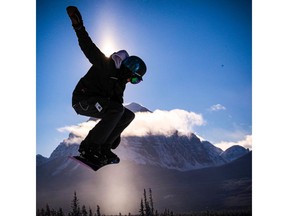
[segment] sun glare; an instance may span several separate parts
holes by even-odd
[[[108,57],[113,53],[116,51],[115,47],[111,40],[108,40],[104,41],[104,42],[102,46],[102,50],[100,50],[104,53],[106,57]]]

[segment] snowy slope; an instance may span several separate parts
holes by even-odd
[[[219,155],[222,151],[208,142],[201,142],[197,136],[193,134],[189,136],[179,136],[176,131],[172,136],[168,137],[157,135],[159,136],[133,137],[123,137],[121,145],[117,151],[122,158],[140,164],[146,164],[159,166],[165,168],[183,171],[221,165],[225,163],[225,160]]]
[[[132,137],[122,137],[121,144],[115,151],[122,160],[129,161],[138,164],[143,164],[152,165],[164,168],[185,171],[209,167],[218,166],[234,160],[242,156],[247,153],[246,149],[240,146],[231,149],[227,149],[227,154],[207,141],[201,141],[196,135],[192,134],[189,136],[178,135],[176,131],[172,136],[168,137],[159,135],[158,136]],[[78,154],[79,143],[69,144],[69,138],[58,145],[58,146],[52,153],[48,160],[51,160]],[[233,149],[237,149],[237,151],[232,151]]]
[[[249,153],[249,149],[245,149],[245,148],[239,145],[234,145],[227,149],[222,153],[221,154],[222,157],[228,161],[232,161],[242,156],[247,153]]]

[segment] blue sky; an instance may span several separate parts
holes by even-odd
[[[195,132],[212,143],[224,142],[237,142],[252,134],[252,13],[251,0],[201,0],[197,1],[131,0],[73,1],[37,0],[36,28],[37,37],[36,44],[36,64],[36,98],[37,112],[36,116],[37,138],[37,153],[48,156],[63,139],[67,138],[68,134],[62,133],[56,129],[69,125],[77,124],[87,120],[87,117],[77,116],[71,106],[71,100],[72,92],[79,79],[89,70],[90,64],[81,51],[66,11],[67,5],[74,5],[78,7],[82,15],[86,28],[95,44],[103,51],[110,53],[122,49],[126,49],[130,55],[137,55],[145,60],[148,70],[143,82],[138,85],[128,85],[124,97],[125,103],[134,102],[139,103],[153,111],[157,109],[166,110],[181,109],[201,114],[206,122],[205,126],[195,128]],[[213,111],[212,106],[220,108]]]

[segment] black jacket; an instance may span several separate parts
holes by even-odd
[[[83,26],[80,30],[76,30],[76,34],[78,38],[80,48],[88,59],[92,65],[88,72],[80,79],[73,92],[72,101],[72,106],[80,101],[87,100],[92,97],[97,97],[118,102],[122,104],[123,102],[123,93],[125,89],[126,85],[126,80],[120,79],[121,72],[120,69],[117,69],[113,60],[111,57],[107,58],[92,41],[84,27]]]

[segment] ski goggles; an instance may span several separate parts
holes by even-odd
[[[133,84],[137,84],[143,80],[142,77],[146,72],[146,66],[142,59],[136,56],[131,56],[127,58],[121,64],[133,74],[130,77],[130,82]]]
[[[134,84],[138,84],[139,83],[143,80],[142,77],[143,76],[138,75],[140,74],[134,73],[130,79],[130,83]]]

